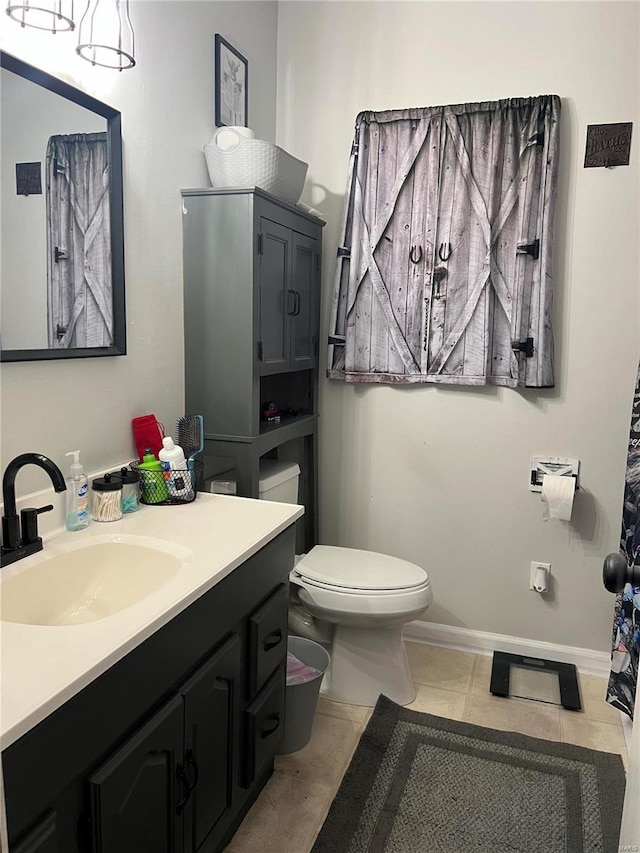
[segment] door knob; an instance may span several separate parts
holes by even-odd
[[[613,593],[618,593],[623,591],[625,584],[630,583],[635,586],[640,586],[640,566],[634,565],[629,567],[625,558],[618,552],[614,552],[606,556],[603,564],[603,583],[606,589]]]

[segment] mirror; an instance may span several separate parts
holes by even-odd
[[[1,208],[2,212],[0,314],[0,362],[120,355],[126,354],[121,124],[120,113],[76,88],[0,50]]]

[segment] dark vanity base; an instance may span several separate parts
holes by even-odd
[[[273,759],[283,731],[289,572],[293,565],[294,533],[293,525],[9,748],[3,754],[10,853],[216,853],[223,849],[273,771]]]

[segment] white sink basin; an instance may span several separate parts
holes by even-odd
[[[69,626],[98,620],[112,615],[143,600],[170,582],[188,564],[193,554],[187,549],[172,543],[145,537],[120,535],[94,537],[86,542],[54,547],[48,555],[46,549],[23,568],[16,564],[15,574],[3,579],[0,585],[0,617],[1,621],[43,626]]]

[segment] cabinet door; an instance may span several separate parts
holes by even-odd
[[[236,737],[238,722],[234,717],[237,712],[240,690],[241,648],[238,636],[233,634],[196,672],[181,689],[185,710],[185,765],[193,780],[193,790],[185,824],[186,852],[196,851],[214,828],[223,824],[225,816],[230,813],[234,802],[234,788],[236,775],[234,755],[237,748]]]
[[[56,818],[55,813],[49,812],[46,816],[23,840],[11,848],[12,853],[62,853],[58,843],[56,827]]]
[[[319,257],[317,241],[305,235],[294,233],[292,242],[293,248],[293,264],[291,288],[293,292],[293,310],[291,316],[291,370],[300,370],[313,368],[317,361],[319,269]]]
[[[260,223],[260,269],[259,278],[261,359],[259,372],[264,375],[288,370],[290,359],[290,342],[291,314],[294,309],[294,295],[291,288],[291,243],[292,233],[289,229],[262,217]]]
[[[185,778],[181,764],[183,753],[183,712],[181,696],[175,696],[143,726],[95,773],[88,780],[94,844],[93,853],[183,853],[183,823],[179,800],[186,792],[187,784],[178,784],[178,778]]]

